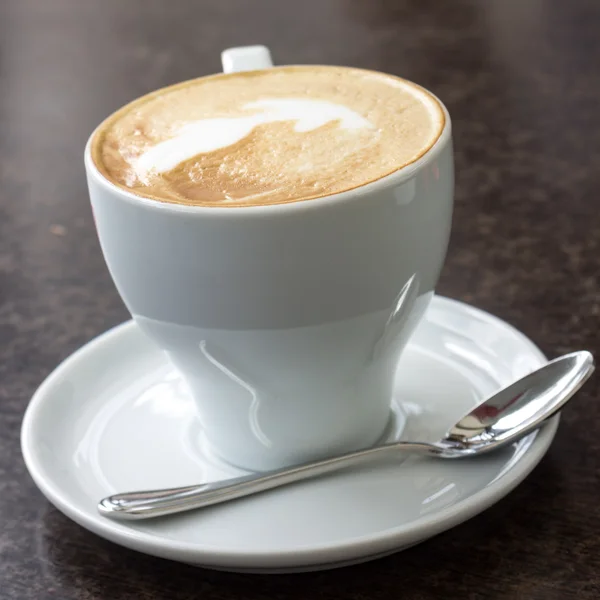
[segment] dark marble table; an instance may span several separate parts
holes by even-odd
[[[454,120],[457,178],[454,232],[439,292],[490,310],[525,331],[550,357],[582,347],[600,354],[599,327],[600,305],[600,4],[595,0],[303,0],[299,2],[280,0],[0,0],[0,596],[3,600],[88,599],[327,599],[434,598],[554,600],[600,599],[600,407],[597,376],[565,412],[556,440],[544,460],[519,488],[486,513],[411,550],[372,563],[336,571],[294,576],[249,576],[211,572],[141,555],[104,541],[69,521],[41,496],[27,474],[19,450],[19,429],[24,409],[35,388],[60,360],[97,334],[127,318],[102,260],[87,199],[82,160],[83,145],[95,124],[120,105],[154,88],[219,70],[219,50],[229,46],[260,42],[270,45],[278,62],[349,64],[399,74],[429,87],[445,101]]]

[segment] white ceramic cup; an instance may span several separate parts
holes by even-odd
[[[380,439],[389,420],[395,373],[399,355],[431,299],[445,256],[451,223],[454,178],[450,120],[445,108],[445,128],[435,145],[417,161],[384,178],[349,191],[315,199],[284,204],[230,208],[186,206],[147,199],[121,189],[102,176],[92,161],[89,141],[84,154],[89,190],[102,251],[119,293],[139,327],[160,346],[183,375],[196,402],[205,435],[217,454],[237,466],[255,470],[269,469],[368,446]],[[272,67],[268,50],[261,46],[224,51],[223,62],[226,72]]]

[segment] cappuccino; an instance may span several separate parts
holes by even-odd
[[[116,112],[99,127],[92,141],[92,157],[97,168],[109,181],[138,195],[164,202],[203,206],[249,206],[284,203],[312,199],[346,191],[380,179],[415,161],[430,149],[441,134],[444,124],[444,114],[438,101],[425,90],[405,80],[373,71],[342,67],[308,66],[287,66],[256,71],[222,74],[189,81],[160,90],[138,99]]]

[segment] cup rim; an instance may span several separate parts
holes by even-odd
[[[188,205],[162,201],[136,194],[117,185],[103,175],[94,162],[91,151],[92,141],[104,121],[95,128],[87,140],[84,153],[84,162],[87,175],[107,191],[120,197],[123,201],[158,212],[162,211],[173,214],[196,215],[204,217],[261,217],[316,210],[331,207],[354,200],[360,200],[367,195],[381,192],[398,185],[412,178],[427,164],[436,157],[451,140],[451,121],[449,113],[443,102],[432,92],[426,90],[439,104],[444,116],[444,122],[442,130],[433,145],[414,161],[381,178],[348,190],[315,198],[304,199],[283,203],[279,203],[243,206],[222,206]]]

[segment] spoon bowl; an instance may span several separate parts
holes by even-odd
[[[514,442],[543,425],[547,419],[558,412],[580,388],[594,371],[594,358],[588,351],[579,351],[557,358],[491,396],[458,420],[438,443],[408,442],[400,441],[353,452],[327,459],[262,473],[222,481],[169,489],[121,493],[104,498],[98,505],[99,512],[108,518],[122,520],[136,520],[156,517],[204,507],[251,495],[295,482],[327,474],[347,467],[368,464],[386,455],[410,453],[449,459],[472,457],[498,449]]]
[[[562,407],[580,388],[594,371],[594,358],[588,351],[579,351],[559,357],[501,390],[483,402],[459,420],[447,433],[440,445],[453,451],[440,456],[447,458],[453,458],[488,452],[513,442],[539,427],[547,419],[558,412]]]

